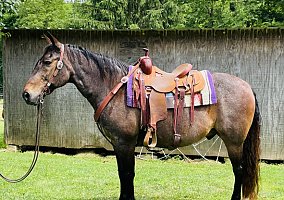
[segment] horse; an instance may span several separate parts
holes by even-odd
[[[212,73],[215,88],[218,100],[216,104],[206,106],[196,107],[194,113],[194,122],[190,124],[189,109],[184,109],[180,134],[182,139],[178,147],[186,146],[197,142],[204,137],[217,134],[223,141],[227,149],[234,176],[234,184],[231,199],[238,200],[242,198],[257,199],[259,187],[260,132],[260,113],[256,96],[249,84],[240,78],[224,73]],[[41,58],[37,61],[30,77],[24,87],[22,95],[26,103],[32,105],[38,105],[45,96],[51,94],[54,90],[63,86],[67,83],[73,83],[80,92],[88,101],[95,111],[99,108],[104,99],[128,72],[129,65],[115,58],[99,53],[95,53],[76,45],[63,44],[49,33],[45,37],[48,43]],[[121,87],[102,111],[97,124],[101,132],[112,144],[116,158],[120,183],[120,200],[135,200],[134,192],[135,162],[135,147],[143,145],[143,136],[141,139],[141,113],[139,109],[131,108],[126,105],[125,84],[121,83]],[[167,119],[157,124],[157,147],[166,148],[171,148],[173,143],[173,109],[168,109],[168,115]]]

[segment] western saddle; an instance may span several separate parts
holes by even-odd
[[[150,57],[148,49],[144,48],[145,56],[139,58],[138,62],[135,65],[107,95],[98,107],[94,115],[95,122],[98,122],[101,114],[110,101],[123,85],[128,82],[129,78],[133,76],[133,87],[135,99],[139,103],[141,110],[141,127],[146,133],[144,140],[144,146],[155,147],[157,143],[157,137],[156,133],[157,127],[157,122],[167,119],[167,113],[166,94],[171,93],[174,95],[174,111],[173,122],[174,140],[173,147],[177,147],[181,141],[181,136],[177,127],[178,124],[182,116],[185,103],[185,95],[190,95],[191,102],[190,105],[190,124],[192,124],[194,120],[194,94],[201,91],[205,86],[205,81],[200,71],[192,70],[192,65],[186,63],[179,66],[171,73],[166,72],[153,65]]]
[[[182,139],[177,128],[177,125],[181,119],[183,112],[185,95],[191,95],[190,120],[190,125],[194,119],[194,94],[202,90],[205,85],[205,80],[200,72],[192,69],[192,65],[187,63],[179,65],[172,73],[168,73],[153,65],[149,55],[149,50],[144,47],[145,55],[138,60],[139,67],[135,70],[133,78],[133,86],[135,98],[140,103],[141,113],[141,122],[142,128],[146,133],[144,140],[144,145],[150,147],[155,147],[157,143],[157,137],[156,133],[157,127],[157,122],[167,119],[166,93],[173,93],[174,97],[174,114],[173,119],[174,142],[173,146],[177,147]]]

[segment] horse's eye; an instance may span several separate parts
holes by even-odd
[[[42,62],[46,65],[50,65],[52,62],[47,60]]]

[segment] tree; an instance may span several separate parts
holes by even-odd
[[[16,11],[15,7],[18,2],[17,0],[7,0],[0,2],[0,93],[3,94],[3,75],[2,58],[2,45],[3,47],[2,41],[2,37],[5,36],[3,32],[2,33],[3,26],[4,28],[6,24],[4,18],[5,20],[5,16],[9,15],[7,14],[15,13]]]
[[[63,0],[25,0],[13,9],[18,11],[18,15],[7,15],[10,17],[4,17],[5,24],[10,26],[33,28],[84,28],[107,29],[168,29],[191,28],[238,28],[247,27],[278,26],[284,24],[284,4],[282,0],[277,0],[273,1],[267,0],[193,0],[116,0],[75,0],[71,3],[67,3]],[[17,0],[9,0],[14,2]]]
[[[184,27],[184,12],[182,9],[182,5],[179,1],[173,0],[134,0],[130,1],[122,0],[91,0],[94,8],[92,17],[97,23],[96,28],[113,29],[136,29],[141,28],[152,29],[177,28]]]
[[[65,3],[64,0],[24,0],[18,7],[18,17],[14,25],[19,28],[64,28],[68,27],[71,22],[70,18],[72,11],[72,4]]]
[[[283,26],[284,24],[284,1],[282,0],[273,0],[275,1],[267,0],[263,0],[259,7],[259,9],[255,11],[258,15],[259,19],[258,24],[260,24],[263,26]]]
[[[17,12],[16,9],[17,4],[18,6],[19,0],[5,0],[0,3],[0,39],[1,41],[1,35],[3,35],[3,33],[1,31],[7,24],[6,17],[11,15]]]
[[[91,1],[90,0],[86,1],[83,3],[80,1],[78,0],[72,3],[72,12],[70,18],[72,19],[69,25],[70,28],[87,28],[87,29],[96,27],[96,22],[93,18],[92,16],[94,11],[94,7]]]
[[[246,0],[241,1],[235,0],[193,0],[186,4],[187,9],[186,14],[186,27],[189,28],[241,28],[254,26],[257,19],[257,14],[253,11],[259,8],[259,0],[244,1]]]

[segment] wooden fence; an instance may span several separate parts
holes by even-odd
[[[284,29],[274,29],[196,30],[140,30],[136,31],[126,30],[109,31],[87,30],[50,30],[62,43],[77,44],[91,50],[112,56],[131,64],[135,62],[143,53],[141,49],[145,47],[149,48],[154,64],[162,68],[166,71],[171,71],[178,65],[185,62],[189,62],[198,70],[207,69],[213,72],[223,72],[233,74],[249,82],[255,91],[260,105],[262,116],[262,132],[261,137],[262,159],[284,160],[284,89],[283,85],[284,79]],[[36,107],[26,105],[21,96],[23,86],[27,80],[36,62],[42,54],[46,43],[42,38],[43,30],[7,30],[12,36],[5,39],[3,49],[4,83],[5,133],[6,143],[16,145],[34,145],[35,117]],[[72,148],[93,148],[98,147],[111,148],[98,130],[93,119],[93,109],[72,85],[68,85],[57,90],[45,100],[41,140],[41,146]],[[198,146],[199,151],[206,152],[214,142],[215,138],[211,141],[207,141]],[[208,155],[217,155],[221,140],[217,140],[208,153]],[[197,154],[191,145],[180,150],[187,154]],[[221,145],[221,156],[227,156],[225,145]]]

